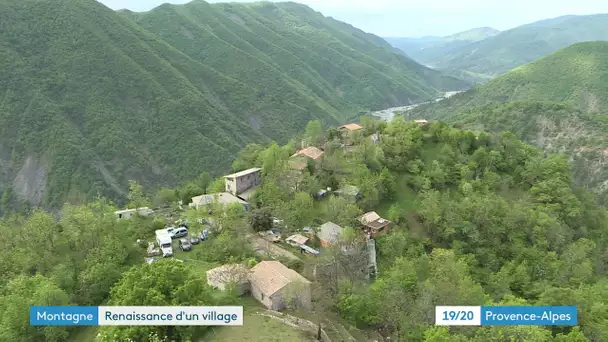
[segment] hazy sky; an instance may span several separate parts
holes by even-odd
[[[438,35],[444,36],[476,27],[488,26],[503,30],[539,20],[570,14],[583,14],[608,13],[608,0],[433,0],[296,0],[296,2],[303,3],[324,14],[349,23],[358,28],[384,37]],[[190,0],[97,0],[114,9],[127,8],[136,11],[145,11],[167,2],[176,3],[186,3]],[[211,0],[210,2],[229,2],[225,1]],[[246,0],[236,0],[236,2],[249,2]]]

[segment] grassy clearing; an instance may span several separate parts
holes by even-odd
[[[212,328],[202,341],[216,341],[221,342],[228,341],[259,342],[308,341],[316,340],[309,334],[296,328],[289,326],[271,318],[260,316],[252,312],[246,312],[244,318],[244,325],[236,327],[220,327]]]
[[[418,208],[419,204],[416,192],[408,186],[408,177],[400,175],[396,177],[397,190],[396,191],[393,199],[381,202],[376,211],[380,216],[386,218],[390,217],[389,212],[390,207],[395,203],[403,213],[405,222],[399,224],[405,226],[413,233],[420,237],[425,237],[426,235],[424,228],[418,221],[415,214]]]
[[[293,316],[308,320],[316,324],[318,324],[321,317],[321,321],[322,327],[328,335],[332,341],[347,341],[353,338],[357,341],[369,341],[380,340],[377,332],[371,331],[367,331],[358,329],[335,313],[326,312],[320,317],[319,317],[318,313],[301,310],[289,310],[285,312]]]
[[[418,207],[417,195],[415,191],[410,188],[407,183],[407,176],[400,176],[396,178],[397,185],[397,189],[395,195],[393,199],[384,201],[377,207],[376,211],[379,215],[383,217],[387,217],[391,205],[396,204],[404,211],[409,214],[415,211]]]

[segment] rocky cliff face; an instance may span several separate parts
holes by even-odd
[[[44,193],[46,186],[48,164],[45,157],[37,158],[32,156],[28,156],[14,178],[12,185],[13,193],[18,200],[26,200],[30,205],[37,206],[41,204],[44,198]]]

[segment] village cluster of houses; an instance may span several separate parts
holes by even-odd
[[[216,203],[223,204],[240,203],[247,211],[249,207],[249,201],[262,181],[261,168],[251,168],[242,171],[224,176],[225,182],[225,192],[201,195],[193,197],[189,206],[198,209]],[[304,170],[309,162],[319,163],[324,155],[324,150],[314,146],[307,146],[297,151],[289,160],[293,170]],[[382,218],[375,212],[368,212],[359,219],[366,234],[371,237],[388,230],[391,222]],[[318,234],[322,246],[329,246],[341,233],[343,228],[331,222],[327,222],[319,227]],[[357,201],[362,198],[360,191],[356,186],[345,184],[332,193],[338,196],[346,198],[353,202]],[[338,128],[343,132],[344,146],[353,145],[353,134],[361,130],[361,126],[355,123],[350,123]],[[286,239],[286,242],[296,245],[303,245],[310,238],[297,234]],[[317,194],[318,199],[326,196],[330,190],[321,189]],[[376,136],[371,139],[377,142],[380,137]]]
[[[208,284],[223,291],[229,284],[233,284],[240,295],[249,293],[269,309],[279,310],[292,305],[303,308],[311,308],[310,282],[300,274],[277,261],[263,261],[250,269],[240,264],[223,265],[207,272]],[[243,205],[245,210],[249,209],[249,201],[262,181],[261,168],[252,168],[224,176],[225,192],[206,194],[193,197],[189,206],[198,209],[214,204],[226,205],[236,203]],[[285,241],[290,244],[313,254],[319,253],[307,245],[314,233],[319,240],[322,247],[337,246],[345,229],[332,222],[325,222],[316,230],[310,229],[306,232],[289,236]],[[373,250],[372,263],[375,269],[375,246],[373,239],[376,235],[387,232],[392,222],[381,217],[372,210],[359,218],[362,230]],[[310,162],[319,163],[323,158],[324,150],[315,146],[304,146],[289,158],[292,171],[304,171]],[[363,128],[354,122],[340,127],[343,137],[342,146],[346,150],[354,144],[354,135]],[[346,184],[332,192],[337,195],[355,202],[362,198],[358,187]],[[153,213],[148,207],[115,212],[118,219],[128,219],[133,215],[147,216]],[[318,199],[326,196],[332,189],[317,192]],[[373,134],[369,137],[375,144],[380,140],[379,134]],[[417,120],[420,125],[427,125],[426,120]]]
[[[239,294],[249,293],[269,309],[280,310],[287,306],[293,305],[304,308],[310,308],[310,282],[295,271],[290,269],[278,261],[263,261],[251,269],[239,264],[224,265],[208,271],[207,276],[209,285],[224,290],[229,283],[235,285]],[[238,203],[248,209],[248,201],[254,193],[257,186],[261,184],[261,168],[252,168],[225,176],[226,182],[226,191],[221,193],[200,195],[192,198],[191,207],[200,208],[213,203],[229,204]],[[316,234],[322,248],[340,244],[344,228],[332,222],[325,222],[315,230],[310,229],[300,234],[294,234],[285,239],[285,242],[312,254],[320,253],[307,245]],[[290,157],[291,170],[303,171],[310,162],[319,163],[324,155],[323,149],[313,146],[304,146]],[[377,235],[388,231],[391,222],[380,217],[377,213],[372,211],[365,214],[359,219],[364,233],[369,241]],[[332,193],[355,202],[361,199],[360,191],[357,187],[347,184]],[[362,129],[360,125],[352,123],[342,126],[344,147],[353,146],[352,134]],[[317,195],[318,199],[326,196],[331,190],[319,190]],[[379,141],[379,136],[375,134],[370,137],[375,144]],[[374,258],[373,264],[375,268],[375,248],[373,252]]]

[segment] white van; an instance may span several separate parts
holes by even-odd
[[[172,242],[172,238],[170,234],[165,230],[157,230],[156,233],[156,241],[158,244],[162,252],[163,256],[164,257],[168,257],[173,256]]]

